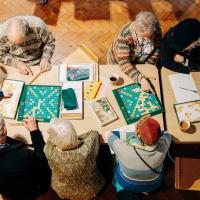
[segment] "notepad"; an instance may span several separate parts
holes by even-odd
[[[171,75],[168,76],[173,90],[176,100],[177,103],[189,102],[190,101],[200,100],[200,97],[197,88],[193,79],[191,75],[192,74],[181,74],[180,73]]]

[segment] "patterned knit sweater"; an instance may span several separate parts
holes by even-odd
[[[109,50],[107,59],[109,64],[118,64],[123,72],[133,79],[134,83],[135,82],[140,84],[141,78],[145,76],[142,74],[136,69],[135,64],[141,64],[143,63],[154,64],[157,59],[159,54],[160,44],[162,38],[162,34],[161,30],[160,25],[161,24],[157,23],[155,32],[154,37],[152,40],[139,38],[135,30],[135,27],[134,22],[130,22],[124,26],[123,27],[114,41],[112,45]]]
[[[81,200],[86,200],[94,198],[99,191],[101,190],[104,185],[104,179],[98,169],[96,165],[96,158],[98,153],[99,147],[99,136],[98,132],[94,131],[90,131],[78,137],[82,139],[83,143],[81,146],[75,149],[63,151],[59,150],[51,141],[49,138],[47,142],[44,150],[50,167],[52,171],[52,175],[51,184],[52,188],[56,191],[60,198],[64,199]]]
[[[7,65],[16,66],[16,64],[20,61],[27,63],[30,65],[35,65],[39,63],[41,59],[41,58],[45,58],[49,60],[50,61],[54,51],[55,47],[55,40],[52,34],[48,29],[45,23],[40,18],[33,16],[17,16],[7,20],[2,23],[0,23],[0,63],[6,64]],[[7,27],[11,19],[22,19],[26,25],[27,27],[27,31],[26,40],[22,43],[18,45],[16,45],[8,41],[8,39],[6,35]]]

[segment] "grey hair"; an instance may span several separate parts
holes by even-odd
[[[1,138],[3,133],[3,129],[5,126],[5,122],[3,117],[0,113],[0,138]]]
[[[17,27],[17,31],[20,36],[25,37],[27,33],[28,29],[28,22],[26,20],[22,19],[13,19],[8,22],[7,31],[7,35],[12,31],[14,26]]]
[[[48,132],[51,140],[53,144],[55,144],[59,149],[64,150],[72,149],[76,148],[79,144],[79,140],[76,132],[73,125],[69,121],[62,119],[58,119],[56,118],[51,120],[50,126],[47,132]]]
[[[140,12],[140,13],[136,15],[135,22],[135,27],[136,31],[140,32],[147,35],[151,35],[155,32],[156,28],[157,20],[155,15],[151,12],[145,11],[144,11]]]

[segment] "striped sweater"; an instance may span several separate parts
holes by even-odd
[[[52,34],[48,29],[45,23],[40,18],[33,16],[17,16],[12,18],[11,18],[4,22],[0,23],[0,63],[6,64],[7,65],[16,66],[16,64],[20,61],[21,61],[30,65],[35,65],[39,63],[42,58],[46,58],[50,61],[54,51],[55,47],[55,40]],[[6,34],[8,23],[13,19],[22,19],[26,25],[28,30],[27,31],[26,39],[22,44],[16,45],[8,41]]]
[[[145,76],[142,74],[136,69],[135,64],[140,64],[144,63],[153,64],[155,63],[158,57],[159,53],[160,45],[162,37],[162,33],[159,22],[157,23],[154,37],[151,41],[150,39],[146,40],[139,38],[136,33],[135,28],[134,22],[130,22],[124,26],[123,27],[114,41],[109,50],[107,59],[109,64],[118,64],[123,72],[133,79],[135,83],[140,83],[141,79],[141,78]]]
[[[123,181],[120,184],[127,189],[130,189],[134,191],[137,187],[136,192],[145,192],[143,191],[149,192],[156,188],[148,188],[149,185],[156,184],[159,179],[161,175],[157,174],[150,169],[139,157],[136,153],[133,147],[128,144],[127,142],[120,139],[118,135],[111,131],[108,136],[108,142],[110,147],[116,155],[117,163],[119,163],[119,169],[115,171],[115,177],[122,177]],[[170,146],[171,141],[171,137],[169,133],[163,131],[159,140],[156,145],[150,146],[140,146],[140,148],[136,147],[138,152],[143,159],[154,169],[162,174],[163,168],[163,162],[165,158],[167,152]],[[126,188],[127,182],[129,182],[130,188]],[[158,185],[153,185],[156,187]]]

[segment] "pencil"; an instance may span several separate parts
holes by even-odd
[[[156,77],[146,76],[145,77],[145,78],[153,80],[156,80]]]
[[[9,126],[24,126],[24,124],[23,123],[19,123],[11,122],[13,123],[8,123]]]
[[[181,89],[193,92],[198,93],[198,91],[193,90],[181,87],[178,87]]]
[[[35,80],[36,78],[37,80],[37,78],[42,72],[41,71],[33,77],[28,84],[28,85],[32,84]]]

